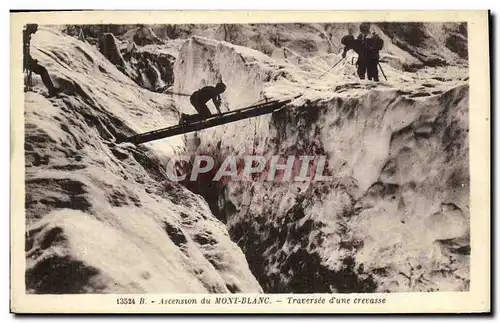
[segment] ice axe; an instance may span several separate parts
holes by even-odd
[[[319,77],[318,78],[318,79],[324,76],[325,75],[331,70],[339,64],[345,57],[343,57],[330,68]]]
[[[380,63],[381,62],[377,62],[380,69],[386,81],[387,81],[387,78],[384,72]]]

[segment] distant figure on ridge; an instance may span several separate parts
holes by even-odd
[[[182,113],[181,116],[180,123],[196,121],[209,118],[213,115],[206,105],[208,101],[212,100],[219,114],[221,114],[220,108],[221,102],[220,94],[226,90],[226,85],[221,81],[214,86],[206,86],[194,92],[190,97],[190,102],[199,114],[195,115],[189,115]]]
[[[378,72],[379,57],[379,52],[383,47],[384,41],[374,32],[370,33],[370,23],[362,23],[360,26],[360,34],[356,40],[353,35],[347,35],[342,38],[341,43],[345,46],[342,55],[344,58],[349,50],[352,49],[358,54],[357,65],[357,72],[360,79],[365,79],[366,73],[368,80],[379,81]]]
[[[38,28],[38,24],[27,24],[25,29],[23,31],[23,72],[24,70],[28,71],[28,77],[30,82],[30,72],[40,75],[44,84],[48,90],[49,94],[49,98],[54,96],[63,90],[55,87],[45,67],[41,66],[36,59],[33,59],[30,54],[30,47],[31,35],[37,32]]]

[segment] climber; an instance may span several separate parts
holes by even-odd
[[[341,43],[345,46],[342,55],[344,58],[349,50],[352,49],[358,54],[357,65],[357,72],[360,79],[365,79],[366,73],[368,80],[379,81],[378,72],[379,56],[379,52],[383,47],[384,41],[374,32],[370,32],[370,23],[362,23],[360,26],[360,34],[356,40],[352,35],[347,35],[342,38]]]
[[[205,119],[209,118],[212,114],[206,104],[208,101],[212,100],[219,114],[221,114],[220,106],[221,102],[220,94],[226,90],[226,85],[221,81],[214,86],[206,86],[194,92],[190,97],[190,102],[199,114],[195,115],[189,115],[182,113],[180,123],[188,122],[193,121]]]
[[[26,70],[30,79],[30,72],[40,75],[44,84],[48,90],[49,94],[49,98],[54,96],[62,91],[62,89],[55,87],[45,67],[41,66],[36,59],[33,59],[30,54],[30,45],[31,35],[37,32],[38,28],[38,24],[27,24],[25,29],[23,31],[23,71]],[[28,80],[29,83],[32,80]]]
[[[161,85],[161,77],[158,71],[154,66],[150,59],[151,58],[146,58],[145,63],[145,72],[148,79],[152,87],[152,89],[150,90],[156,91],[158,87],[162,86]]]

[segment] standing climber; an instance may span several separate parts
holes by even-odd
[[[40,75],[44,84],[48,90],[49,94],[49,98],[54,96],[63,90],[55,87],[45,67],[41,66],[36,59],[33,59],[30,54],[30,47],[31,35],[37,32],[38,28],[38,24],[27,24],[25,29],[23,31],[23,70],[25,70],[29,73],[30,72]]]
[[[378,72],[379,57],[379,52],[383,47],[383,40],[374,32],[370,33],[370,23],[362,23],[360,26],[360,34],[356,40],[352,35],[343,36],[341,43],[345,46],[341,57],[345,57],[347,52],[352,49],[358,54],[357,67],[357,72],[360,79],[365,79],[366,73],[368,80],[379,81]]]
[[[222,94],[226,89],[226,85],[221,81],[214,86],[206,86],[194,92],[190,97],[190,102],[199,114],[193,115],[181,114],[181,123],[186,122],[209,118],[212,114],[206,104],[208,101],[212,100],[219,114],[221,114],[220,108],[221,102],[220,94]]]

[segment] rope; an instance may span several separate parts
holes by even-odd
[[[244,107],[238,109],[234,109],[237,110],[253,106],[259,104],[261,103],[259,102],[261,102],[265,103],[263,102],[267,101],[267,98],[263,98],[265,99],[261,99],[254,102],[249,105],[247,105]],[[228,108],[228,112],[231,111],[235,111],[233,110],[229,110],[229,107],[226,108]],[[279,101],[278,99],[277,101]]]

